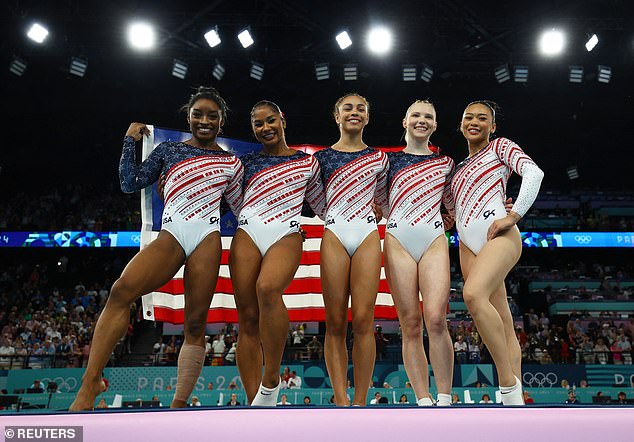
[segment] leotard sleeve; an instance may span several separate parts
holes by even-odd
[[[133,193],[142,189],[157,181],[163,165],[162,154],[165,145],[162,143],[153,150],[145,161],[138,165],[136,164],[135,151],[135,140],[130,136],[124,137],[123,149],[119,166],[119,175],[121,188],[124,193]]]

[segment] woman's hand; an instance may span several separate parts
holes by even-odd
[[[451,215],[448,213],[443,213],[441,214],[444,227],[444,230],[447,231],[451,229],[454,226],[455,222],[455,218]]]
[[[146,124],[142,123],[134,122],[130,124],[125,136],[131,136],[135,141],[139,141],[144,135],[146,136],[150,136],[150,131]]]
[[[164,174],[160,174],[157,183],[157,192],[159,196],[163,201],[164,199],[164,189],[166,181],[166,175]]]
[[[374,204],[373,202],[372,207],[375,217],[377,225],[381,220],[383,217],[383,213],[381,207],[375,203]]]
[[[521,219],[520,215],[512,211],[510,211],[505,218],[499,219],[494,221],[490,226],[487,233],[487,241],[491,240],[503,233],[512,227]]]

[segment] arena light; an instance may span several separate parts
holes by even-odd
[[[430,82],[433,76],[434,72],[433,68],[426,64],[422,64],[421,69],[420,78],[424,81],[428,83]]]
[[[347,31],[342,31],[336,36],[336,40],[340,48],[340,49],[344,50],[350,46],[352,45],[352,41]]]
[[[183,61],[177,59],[173,59],[173,62],[172,75],[177,78],[181,79],[185,79],[186,76],[188,71],[188,64]]]
[[[529,71],[529,70],[528,66],[515,66],[514,69],[514,81],[520,83],[526,83],[528,79]]]
[[[417,77],[417,66],[412,64],[406,64],[402,66],[402,77],[403,81],[407,82],[412,81],[416,81]]]
[[[355,64],[345,64],[343,70],[344,76],[344,80],[347,81],[353,81],[357,80],[358,76],[358,72],[357,65]]]
[[[250,75],[250,77],[259,81],[262,80],[264,71],[264,67],[261,63],[255,62],[251,62]]]
[[[573,166],[569,166],[566,170],[569,180],[574,180],[579,178],[580,176],[578,169],[579,168],[575,165]]]
[[[39,44],[43,43],[47,37],[49,33],[48,29],[38,23],[33,23],[27,32],[27,36],[32,40]]]
[[[598,36],[595,34],[593,34],[586,43],[585,46],[586,50],[589,52],[593,50],[598,43],[599,41]]]
[[[245,29],[238,34],[238,38],[241,44],[245,49],[252,45],[254,42],[254,40],[250,33],[249,29]]]
[[[22,76],[26,70],[27,66],[27,62],[22,59],[18,57],[14,57],[11,62],[9,66],[9,71],[15,75],[18,76]]]
[[[496,80],[499,84],[503,83],[511,79],[510,70],[508,64],[504,64],[495,68],[494,72]]]
[[[539,45],[541,53],[546,56],[553,56],[560,55],[563,51],[565,47],[566,40],[565,35],[562,31],[556,29],[552,29],[544,32],[541,36],[539,41]]]
[[[226,70],[223,64],[218,60],[216,60],[214,66],[212,70],[212,77],[219,81],[223,78],[224,75]]]
[[[147,23],[137,22],[130,25],[128,29],[128,40],[131,46],[135,49],[144,51],[154,48],[156,37],[155,32],[153,27]]]
[[[204,37],[208,44],[211,48],[218,46],[221,42],[221,39],[219,35],[218,28],[217,26],[215,27],[204,34]]]
[[[72,57],[69,68],[69,73],[78,77],[83,78],[87,70],[88,63],[87,60],[76,57]]]
[[[329,63],[325,62],[321,63],[315,63],[315,73],[316,79],[320,81],[323,80],[327,80],[330,78],[330,74]]]
[[[392,34],[387,28],[383,27],[378,27],[370,30],[368,34],[367,42],[368,48],[372,53],[379,55],[383,55],[389,52],[392,46]]]
[[[581,66],[569,66],[569,82],[574,83],[582,83],[584,74],[584,68]]]
[[[599,65],[598,68],[598,76],[597,78],[598,82],[607,84],[608,83],[609,83],[611,79],[612,71],[611,67],[603,65]]]

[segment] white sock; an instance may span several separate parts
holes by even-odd
[[[501,393],[502,399],[502,403],[505,405],[524,405],[522,390],[522,385],[520,380],[515,376],[516,381],[515,385],[508,387],[499,386],[499,389]]]
[[[278,383],[276,387],[272,388],[264,387],[261,383],[256,395],[251,404],[251,406],[269,406],[276,407],[278,400],[278,395],[281,384],[278,380]]]
[[[438,393],[436,405],[439,406],[451,406],[451,395],[449,394]]]
[[[422,398],[417,400],[417,405],[422,407],[425,406],[433,406],[433,402],[431,398],[429,397],[424,397]]]

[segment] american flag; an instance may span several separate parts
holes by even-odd
[[[319,219],[302,217],[302,226],[306,233],[301,262],[295,278],[284,293],[283,297],[291,322],[325,321],[325,313],[320,278],[320,244],[325,224]],[[238,321],[228,266],[228,252],[237,223],[232,214],[226,214],[221,221],[222,245],[222,258],[217,286],[207,317],[208,323],[229,322],[234,323]],[[184,302],[183,267],[171,281],[156,291],[143,297],[144,319],[182,324],[184,317]],[[141,248],[146,245],[159,234],[163,205],[154,188],[148,187],[142,191],[142,217]],[[378,294],[375,310],[375,319],[396,319],[397,315],[387,283],[384,270],[382,267]],[[191,137],[189,133],[153,127],[149,126],[153,135],[144,139],[142,158],[146,158],[154,147],[164,141],[183,141]],[[223,138],[219,138],[219,143],[222,147],[235,153],[239,156],[261,149],[261,144]],[[290,146],[311,154],[324,147],[308,145]],[[379,226],[379,232],[382,240],[385,232],[385,220]],[[380,147],[385,151],[400,151],[403,147]]]

